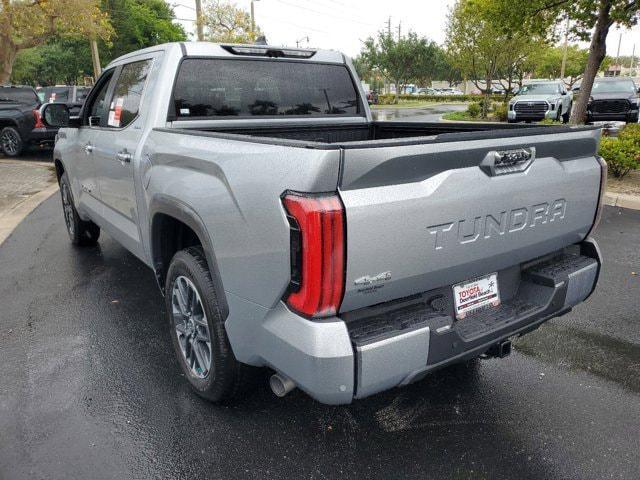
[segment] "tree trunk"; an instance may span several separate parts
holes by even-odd
[[[8,83],[12,72],[13,65],[17,52],[16,46],[5,37],[0,35],[0,85]]]
[[[400,80],[396,79],[395,82],[395,104],[399,104],[400,86]]]
[[[570,121],[571,124],[582,124],[586,121],[587,107],[593,84],[599,68],[606,55],[606,39],[612,22],[610,16],[610,12],[612,5],[612,0],[600,0],[599,11],[595,27],[590,46],[588,59],[587,63],[581,84],[578,98],[573,106]]]
[[[483,119],[486,119],[488,116],[490,101],[490,97],[492,89],[492,77],[488,77],[484,80],[486,81],[484,94],[484,98],[482,104],[481,115]]]

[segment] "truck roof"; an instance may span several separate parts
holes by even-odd
[[[332,50],[296,48],[268,45],[234,44],[206,42],[172,42],[158,45],[135,51],[117,58],[110,62],[107,68],[144,54],[161,51],[178,53],[182,56],[196,56],[227,57],[231,58],[238,57],[259,58],[270,57],[292,59],[298,61],[304,61],[324,63],[345,63],[345,56],[340,52]],[[267,53],[267,52],[276,52],[275,56]]]

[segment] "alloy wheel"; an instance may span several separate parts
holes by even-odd
[[[14,131],[10,129],[6,129],[2,134],[0,141],[3,151],[8,155],[16,155],[18,152],[20,141],[18,134]]]
[[[68,187],[66,183],[62,183],[62,187],[61,192],[63,208],[64,217],[65,221],[69,234],[73,237],[75,232],[74,223],[74,218],[73,205],[71,199],[70,193]]]
[[[211,339],[207,319],[200,296],[195,286],[190,279],[184,276],[178,276],[175,280],[172,293],[172,314],[174,326],[182,354],[191,374],[198,378],[205,378],[210,373],[212,357]]]

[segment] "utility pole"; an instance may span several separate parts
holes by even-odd
[[[389,16],[387,23],[387,28],[388,36],[391,37],[391,16]]]
[[[635,56],[635,42],[633,45],[631,60],[630,63],[629,76],[633,76],[633,71]]]
[[[196,10],[196,18],[197,40],[199,41],[204,41],[203,24],[202,5],[201,0],[195,0]]]
[[[94,74],[94,84],[96,80],[97,80],[101,73],[101,68],[97,43],[96,39],[92,38],[90,41],[90,47],[92,59]]]
[[[401,37],[401,21],[399,21],[398,28],[398,41],[400,41]]]
[[[568,49],[568,44],[569,22],[569,17],[567,14],[566,21],[564,38],[563,55],[562,62],[561,66],[560,79],[564,81]]]
[[[617,46],[616,63],[615,61],[616,66],[618,69],[618,77],[621,73],[621,67],[619,63],[620,51],[621,41],[622,37],[622,33],[620,33],[619,37],[618,48]],[[615,71],[614,72],[614,76],[616,76]]]
[[[260,0],[251,0],[250,4],[250,8],[251,28],[251,32],[254,42],[255,40],[255,19],[254,2]]]

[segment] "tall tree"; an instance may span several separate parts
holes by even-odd
[[[235,3],[223,0],[212,0],[204,6],[203,24],[206,30],[205,37],[208,41],[235,43],[253,43],[262,33],[258,26],[252,29],[251,15],[245,10],[237,7]]]
[[[164,0],[102,0],[101,5],[102,10],[108,14],[115,31],[115,34],[109,44],[105,43],[101,44],[101,57],[110,60],[119,56],[136,50],[163,43],[186,40],[186,35],[182,26],[173,22],[175,16],[172,7]]]
[[[504,74],[513,79],[521,65],[535,48],[538,43],[536,37],[518,30],[508,31],[503,28],[502,18],[480,1],[466,0],[458,0],[449,14],[447,29],[447,47],[449,56],[465,77],[469,78],[485,96],[481,116],[486,117],[494,81]]]
[[[170,6],[163,0],[101,0],[101,10],[109,15],[111,23],[115,32],[110,41],[99,43],[100,58],[103,65],[120,55],[161,43],[186,40],[186,35],[182,27],[178,24],[173,23],[174,14]],[[20,51],[17,55],[11,80],[16,83],[22,83],[47,85],[59,83],[72,84],[86,76],[92,76],[92,63],[90,49],[86,38],[52,36],[46,44]]]
[[[570,120],[572,124],[583,123],[586,117],[587,104],[595,78],[606,56],[606,40],[611,27],[615,25],[629,27],[637,24],[640,14],[640,0],[468,0],[491,10],[493,14],[501,17],[505,31],[516,29],[528,31],[553,37],[555,32],[554,27],[562,17],[569,16],[571,34],[578,39],[590,41],[589,53],[581,84],[581,93],[574,103]]]
[[[564,52],[562,47],[548,47],[539,50],[536,54],[532,66],[532,71],[534,76],[544,78],[555,79],[560,78],[562,62]],[[567,49],[567,56],[565,70],[565,78],[563,79],[569,88],[582,78],[588,60],[589,52],[587,49],[582,49],[575,45],[569,45]]]
[[[396,85],[395,101],[398,102],[400,93],[410,81],[427,77],[432,78],[435,64],[433,60],[435,54],[436,44],[423,37],[419,37],[415,32],[410,32],[405,36],[397,39],[382,30],[376,38],[370,37],[365,41],[361,55],[370,66],[379,72],[388,80],[392,81]]]
[[[113,32],[107,15],[100,11],[97,0],[0,0],[0,84],[4,83],[9,79],[17,53],[21,50],[43,44],[54,35],[94,37],[108,39]]]

